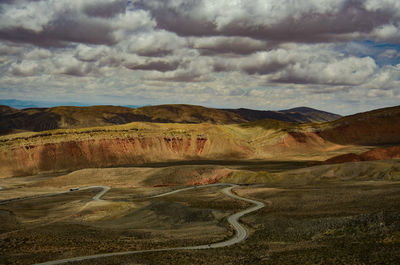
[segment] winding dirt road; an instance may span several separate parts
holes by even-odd
[[[193,189],[215,186],[230,186],[223,189],[222,192],[228,196],[236,199],[245,201],[254,204],[254,206],[234,214],[228,217],[228,221],[236,231],[235,236],[228,240],[221,242],[204,245],[181,247],[157,249],[142,250],[118,252],[100,254],[63,259],[36,264],[37,265],[51,265],[62,264],[70,262],[82,261],[101,258],[134,254],[140,253],[157,252],[179,250],[197,250],[227,247],[238,243],[246,239],[248,235],[248,231],[239,222],[240,218],[245,215],[258,210],[264,207],[264,203],[257,201],[241,197],[232,193],[232,189],[239,186],[234,184],[224,184],[213,184],[201,186],[195,186],[184,188],[169,192],[153,196],[153,198],[166,196],[180,192]],[[104,186],[93,186],[91,187],[87,187],[80,189],[103,188],[103,190],[93,197],[93,200],[101,200],[101,197],[111,188]]]
[[[62,192],[58,192],[54,193],[37,195],[19,198],[14,198],[1,201],[0,200],[0,205],[9,204],[9,203],[21,201],[33,199],[48,197],[56,196],[58,195],[65,194],[73,192],[74,191],[64,191]],[[110,191],[110,187],[106,186],[88,186],[90,187],[77,188],[79,189],[75,191],[87,190],[90,189],[100,188],[103,190],[102,191],[96,194],[92,199],[96,201],[102,200],[100,199],[109,189]]]

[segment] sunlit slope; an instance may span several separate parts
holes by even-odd
[[[166,124],[158,123],[132,123],[124,125],[78,129],[66,129],[54,130],[36,133],[31,132],[9,135],[0,137],[0,168],[2,176],[24,175],[41,172],[50,172],[91,167],[104,167],[179,160],[188,160],[211,159],[217,160],[236,159],[259,159],[274,158],[287,159],[302,149],[308,152],[316,152],[331,145],[327,143],[323,146],[316,145],[307,140],[299,142],[285,130],[274,125],[275,121],[271,120],[271,128],[253,127],[248,127],[241,125],[187,124],[170,123]]]
[[[0,171],[1,176],[20,175],[49,171],[67,170],[90,167],[106,167],[111,166],[175,160],[216,159],[237,159],[250,157],[253,152],[247,142],[231,134],[228,129],[223,126],[207,124],[193,124],[187,125],[179,124],[132,123],[127,125],[73,130],[57,130],[35,133],[18,134],[0,137]]]
[[[334,122],[302,124],[266,119],[248,123],[236,124],[219,124],[203,123],[195,124],[173,123],[138,122],[120,125],[74,129],[62,129],[39,132],[29,132],[0,136],[0,175],[3,177],[36,174],[34,173],[65,171],[91,167],[109,167],[157,162],[163,162],[189,160],[236,160],[257,159],[280,160],[318,160],[322,161],[335,156],[350,153],[360,154],[369,150],[374,146],[381,144],[400,145],[400,115],[399,107],[394,107],[347,117]]]

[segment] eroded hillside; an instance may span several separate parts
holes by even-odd
[[[67,171],[91,167],[108,167],[149,163],[189,160],[238,160],[251,159],[274,160],[318,160],[322,161],[335,156],[351,153],[360,154],[366,152],[380,144],[400,145],[400,106],[360,114],[343,118],[337,121],[327,123],[301,124],[268,119],[248,123],[224,125],[206,123],[196,124],[168,123],[149,123],[137,122],[121,125],[85,128],[81,129],[63,129],[40,132],[28,132],[9,135],[0,137],[0,173],[1,177],[27,175],[43,172]]]
[[[312,152],[318,154],[325,150],[335,150],[342,147],[335,144],[325,142],[315,134],[306,133],[306,138],[299,138],[293,133],[281,128],[244,127],[240,125],[182,124],[132,123],[125,125],[85,129],[55,130],[37,133],[22,133],[0,137],[0,168],[2,176],[27,175],[42,172],[51,172],[91,167],[107,167],[121,165],[129,165],[180,160],[188,160],[211,159],[215,160],[238,159],[289,159],[305,150],[310,156]]]

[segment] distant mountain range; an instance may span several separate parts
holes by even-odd
[[[137,108],[133,108],[117,106],[90,106],[86,107],[68,106],[45,108],[33,108],[17,109],[3,104],[0,108],[0,130],[1,134],[12,133],[16,131],[42,131],[63,128],[80,128],[100,126],[105,126],[135,122],[181,123],[195,123],[230,124],[251,122],[266,119],[271,119],[288,122],[299,123],[321,122],[332,121],[342,117],[339,115],[304,107],[278,111],[265,111],[246,109],[218,109],[192,105],[169,105],[149,106]]]
[[[78,106],[82,107],[85,106],[100,105],[98,104],[90,104],[78,102],[72,102],[74,101],[69,102],[47,101],[27,100],[5,99],[0,99],[0,105],[4,105],[18,109],[33,108],[48,108],[60,106]],[[142,106],[136,105],[122,105],[125,107],[134,108],[140,107]]]

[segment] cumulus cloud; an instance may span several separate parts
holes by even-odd
[[[54,62],[54,64],[56,68],[56,73],[80,77],[85,76],[91,73],[94,69],[93,70],[93,65],[89,63],[84,63],[69,55],[65,54],[66,55],[58,55]]]
[[[192,61],[193,60],[182,62],[177,70],[162,72],[150,73],[145,77],[148,79],[168,81],[181,82],[197,82],[207,80],[210,78],[209,74],[211,74],[213,69],[211,60],[207,58],[198,58]]]
[[[176,50],[183,48],[186,44],[186,40],[177,36],[176,34],[165,31],[153,31],[149,32],[144,32],[131,37],[128,42],[128,46],[127,50],[128,52],[137,54],[142,56],[159,57],[171,54]]]
[[[86,1],[80,0],[40,0],[36,1],[17,1],[13,3],[0,4],[1,11],[0,22],[0,39],[45,46],[64,46],[71,42],[94,44],[101,44],[112,45],[117,43],[119,39],[123,38],[125,34],[144,27],[152,26],[153,23],[147,13],[143,11],[131,12],[126,13],[122,5],[124,1],[98,1],[90,0]]]
[[[20,47],[9,43],[5,44],[6,43],[0,43],[0,56],[15,55],[17,55],[23,52],[23,48]]]
[[[33,76],[38,74],[41,72],[42,68],[39,64],[33,61],[24,61],[20,63],[13,63],[11,66],[11,73],[16,76],[20,76],[24,77],[29,76]]]
[[[0,0],[0,95],[20,95],[30,87],[45,96],[54,87],[59,89],[59,96],[70,89],[71,84],[80,84],[81,93],[136,98],[149,104],[161,99],[171,102],[226,104],[265,107],[274,103],[277,107],[291,106],[322,100],[338,105],[341,96],[344,102],[339,105],[344,106],[365,97],[364,104],[368,104],[374,99],[388,103],[400,98],[400,2],[396,0],[255,0],[251,1],[239,0],[132,0],[127,8],[127,0]]]
[[[44,49],[34,49],[24,54],[24,58],[30,60],[41,60],[50,58],[52,55],[51,51]]]
[[[82,61],[87,62],[92,62],[97,61],[108,54],[110,51],[109,47],[104,46],[100,46],[92,47],[86,45],[80,44],[76,49],[75,54],[75,58]]]
[[[129,69],[134,70],[140,70],[149,71],[153,70],[155,71],[162,72],[173,71],[177,69],[180,63],[177,61],[170,60],[142,58],[135,56],[130,58],[124,62],[124,66]]]

